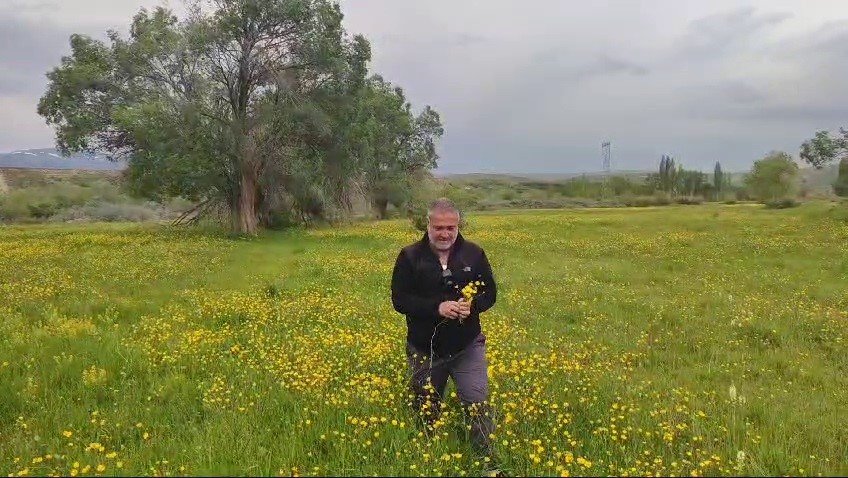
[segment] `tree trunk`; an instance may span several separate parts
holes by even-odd
[[[247,164],[243,163],[236,206],[234,213],[234,228],[236,232],[243,234],[256,235],[258,231],[257,202],[257,179],[255,171]]]
[[[375,200],[375,208],[378,215],[378,219],[386,219],[387,215],[388,200],[383,198],[378,198],[380,199]]]

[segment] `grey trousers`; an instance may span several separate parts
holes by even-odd
[[[429,351],[422,351],[407,343],[407,358],[411,373],[410,388],[414,395],[413,407],[424,419],[426,426],[430,427],[440,416],[441,404],[449,376],[453,378],[466,418],[470,422],[472,443],[480,452],[490,455],[492,446],[489,436],[494,430],[493,413],[487,402],[489,390],[488,383],[485,337],[481,332],[463,351],[448,357],[437,357],[431,369]]]

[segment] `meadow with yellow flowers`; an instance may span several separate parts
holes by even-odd
[[[458,400],[448,387],[447,412],[432,435],[423,434],[407,404],[404,319],[391,309],[389,275],[399,248],[421,237],[403,220],[267,233],[250,241],[205,230],[122,224],[0,227],[0,472],[11,476],[36,475],[480,475],[488,464],[471,453]],[[499,286],[498,304],[481,318],[488,347],[497,450],[504,471],[513,475],[811,475],[848,474],[848,355],[845,351],[848,320],[848,224],[833,203],[811,203],[795,209],[769,211],[757,205],[678,206],[663,208],[508,212],[471,215],[465,237],[485,247]]]

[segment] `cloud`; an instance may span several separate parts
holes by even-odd
[[[0,136],[0,152],[7,152],[19,149],[45,147],[49,147],[53,144],[51,131],[42,118],[36,114],[36,107],[32,98],[20,96],[18,97],[0,96]]]
[[[58,64],[62,54],[68,51],[70,32],[48,23],[38,22],[10,12],[6,12],[2,14],[7,21],[0,22],[0,95],[10,95],[33,94],[43,91],[47,82],[44,76],[47,71]]]
[[[58,3],[54,1],[40,1],[30,2],[19,0],[15,1],[13,0],[6,5],[6,9],[11,12],[26,13],[36,12],[39,13],[54,10],[58,7]]]
[[[690,22],[685,34],[679,39],[677,47],[678,51],[676,57],[685,57],[690,60],[696,58],[716,58],[740,48],[747,50],[766,37],[770,30],[792,18],[794,14],[783,12],[761,12],[752,7],[744,7],[735,10],[709,15]]]
[[[671,152],[684,158],[687,167],[708,168],[719,158],[731,169],[743,169],[763,153],[776,148],[796,153],[800,142],[818,128],[832,128],[847,120],[848,98],[844,94],[843,78],[848,76],[848,22],[834,22],[788,35],[783,27],[795,17],[791,14],[745,8],[705,15],[690,22],[666,43],[647,47],[636,42],[611,48],[605,45],[577,45],[561,40],[560,47],[550,47],[537,53],[528,64],[521,66],[500,91],[462,132],[482,143],[496,138],[498,148],[487,148],[486,164],[510,162],[505,156],[521,157],[520,163],[526,170],[597,170],[600,166],[600,140],[611,139],[616,148],[614,166],[623,169],[652,168],[660,153]]]
[[[848,119],[845,114],[848,109],[848,98],[844,94],[844,79],[848,74],[848,22],[829,22],[814,29],[760,43],[756,48],[750,45],[724,54],[716,64],[699,66],[704,78],[680,90],[684,111],[702,118],[789,124],[831,128]]]
[[[487,1],[342,0],[346,30],[363,34],[372,42],[373,70],[403,88],[415,107],[431,104],[441,113],[447,130],[440,147],[442,171],[589,171],[601,168],[600,141],[612,140],[614,169],[653,169],[661,153],[677,154],[687,167],[711,168],[718,158],[727,169],[744,169],[772,148],[796,153],[800,143],[818,129],[847,126],[848,97],[843,82],[848,75],[848,2],[783,0],[777,9],[771,0],[749,0],[743,9],[736,0],[695,1],[661,0],[574,3],[557,0]],[[0,0],[4,24],[0,26],[0,102],[14,94],[16,111],[15,127],[21,131],[0,137],[0,150],[49,144],[51,135],[33,110],[45,84],[44,73],[59,63],[71,31],[99,35],[109,27],[124,28],[140,5],[153,6],[160,0],[14,0],[15,10]],[[41,134],[43,144],[15,144],[15,137],[35,139]],[[9,111],[0,111],[0,124],[11,124]]]
[[[648,68],[635,62],[616,57],[611,52],[604,52],[583,58],[584,54],[579,52],[554,50],[537,55],[535,59],[530,66],[534,72],[538,72],[537,77],[544,78],[549,81],[554,80],[558,81],[575,82],[594,77],[622,74],[640,76],[645,75],[649,72]]]
[[[461,33],[445,33],[436,37],[424,37],[416,36],[405,33],[392,33],[382,34],[370,40],[391,49],[400,48],[405,49],[417,47],[436,48],[460,48],[483,43],[489,40],[485,36],[459,32]]]

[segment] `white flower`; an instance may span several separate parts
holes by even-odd
[[[736,461],[736,467],[737,471],[741,472],[741,470],[743,470],[745,463],[746,458],[746,454],[744,451],[740,450],[737,452]]]
[[[731,384],[728,390],[731,402],[736,402],[737,398],[737,392],[736,388],[734,384]]]

